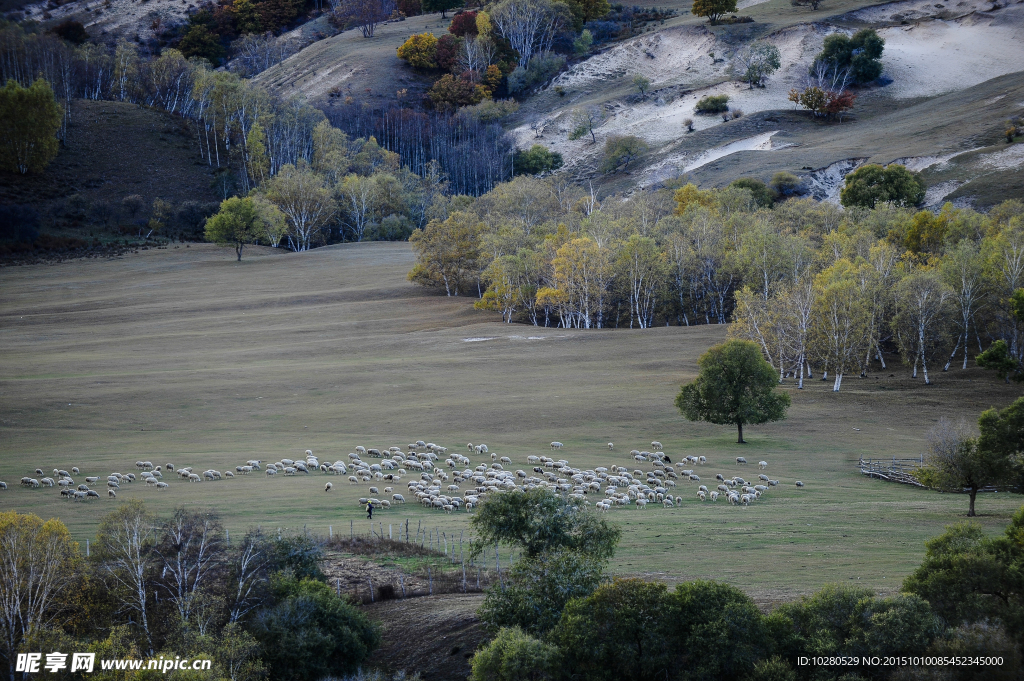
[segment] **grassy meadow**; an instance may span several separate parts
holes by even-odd
[[[366,531],[365,514],[355,499],[369,494],[365,486],[322,475],[269,479],[261,473],[220,482],[186,483],[167,476],[168,490],[125,484],[115,500],[62,501],[56,489],[25,490],[17,482],[37,469],[80,467],[81,476],[135,471],[135,460],[231,471],[247,459],[299,458],[308,447],[325,460],[345,459],[355,446],[398,447],[421,438],[465,452],[466,442],[484,443],[525,470],[527,454],[546,454],[553,439],[566,444],[559,456],[582,468],[615,463],[635,468],[627,452],[659,439],[674,462],[680,454],[705,454],[710,462],[697,471],[706,483],[718,472],[756,479],[759,458],[783,484],[749,508],[698,502],[694,484],[679,482],[682,508],[618,509],[608,515],[625,530],[612,570],[675,581],[700,577],[724,579],[767,601],[813,591],[825,582],[852,580],[882,590],[894,589],[923,556],[923,541],[966,516],[967,498],[865,479],[855,467],[858,457],[914,457],[922,451],[928,429],[942,416],[975,419],[982,409],[1007,404],[1021,392],[976,369],[934,372],[935,385],[925,386],[894,358],[888,369],[844,380],[842,393],[831,393],[831,382],[811,381],[802,392],[784,384],[794,401],[786,422],[744,429],[749,445],[736,445],[734,429],[684,422],[672,404],[680,385],[695,376],[698,355],[727,336],[725,326],[583,331],[501,324],[496,314],[473,310],[473,299],[438,297],[405,281],[414,257],[408,244],[368,243],[327,247],[299,255],[262,247],[247,249],[240,264],[231,250],[208,245],[174,246],[110,260],[0,269],[0,476],[11,488],[0,492],[0,508],[60,517],[81,542],[93,535],[99,518],[127,498],[140,497],[162,514],[181,504],[215,507],[233,534],[253,525],[334,532]],[[457,533],[469,524],[466,512],[445,516],[409,503],[374,515],[385,527],[405,521]],[[978,499],[979,520],[992,534],[1000,531],[1023,498],[995,493]],[[404,494],[408,477],[393,486]],[[736,466],[738,454],[753,464]]]

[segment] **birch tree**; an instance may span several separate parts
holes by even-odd
[[[832,370],[834,377],[833,392],[839,392],[844,374],[859,366],[862,349],[866,344],[867,312],[861,290],[858,286],[856,268],[848,260],[841,260],[819,274],[815,279],[814,326],[812,330],[812,341],[817,355],[823,363],[823,378],[827,377],[827,372]]]
[[[130,614],[147,641],[151,645],[149,617],[150,572],[155,562],[154,546],[156,537],[154,520],[141,500],[132,499],[125,502],[116,510],[105,516],[101,521],[98,529],[96,550],[103,574],[108,578],[118,605]]]
[[[285,165],[267,185],[265,197],[279,207],[287,218],[291,226],[288,237],[294,251],[306,251],[321,240],[321,231],[335,212],[335,204],[330,192],[326,187],[323,179],[304,164],[299,166]]]
[[[179,619],[183,625],[189,625],[197,602],[196,596],[200,595],[222,563],[223,554],[221,538],[224,530],[218,518],[210,512],[197,511],[179,507],[162,528],[161,540],[156,547],[156,553],[159,557],[162,571],[161,586],[175,606]]]
[[[943,278],[950,291],[956,309],[955,322],[958,328],[958,336],[955,346],[943,370],[948,369],[958,350],[963,346],[963,369],[967,368],[968,357],[969,335],[973,328],[978,342],[979,352],[983,350],[975,316],[985,307],[986,297],[984,270],[984,260],[978,245],[972,241],[964,239],[946,253],[941,268]]]
[[[664,280],[667,267],[666,256],[658,247],[654,239],[633,233],[619,251],[616,264],[617,279],[627,292],[630,306],[630,328],[633,328],[634,318],[640,329],[649,328],[653,323],[654,311],[660,289]]]
[[[543,37],[553,15],[551,4],[548,0],[502,0],[488,12],[491,21],[499,34],[504,37],[518,54],[518,66],[525,69]]]
[[[571,240],[559,248],[553,261],[555,288],[562,293],[567,310],[568,325],[574,328],[588,329],[601,327],[601,303],[609,279],[610,269],[606,250],[599,247],[592,239],[585,237]]]
[[[911,273],[899,283],[896,294],[900,304],[895,322],[900,329],[898,340],[900,350],[905,362],[913,365],[913,377],[917,378],[917,368],[920,363],[926,385],[930,383],[928,372],[928,361],[948,349],[950,290],[942,280],[938,272],[930,270]]]
[[[429,286],[443,287],[448,296],[458,296],[463,287],[477,272],[477,264],[480,257],[480,234],[483,226],[472,214],[464,211],[454,211],[445,221],[433,220],[424,229],[415,231],[409,240],[418,257],[418,261],[408,276],[409,280]]]
[[[75,590],[80,573],[81,558],[78,548],[64,524],[55,518],[45,521],[35,515],[7,511],[0,513],[0,651],[8,662],[8,678],[14,681],[17,652],[25,639],[34,630],[61,626],[71,615],[69,594]]]
[[[268,571],[273,562],[272,547],[269,542],[259,529],[250,529],[243,538],[240,546],[230,557],[228,567],[230,585],[228,606],[229,622],[237,622],[265,601],[266,597],[264,586]]]

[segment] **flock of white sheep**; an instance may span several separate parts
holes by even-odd
[[[748,506],[780,483],[763,472],[769,467],[767,461],[759,461],[758,482],[716,473],[717,488],[710,490],[691,466],[706,466],[706,456],[686,456],[673,463],[660,442],[651,441],[651,450],[630,450],[633,468],[616,464],[586,470],[573,467],[568,460],[538,455],[526,456],[527,469],[510,470],[514,465],[510,457],[491,452],[486,444],[467,444],[468,453],[491,459],[473,467],[470,457],[421,439],[406,446],[381,449],[358,446],[345,460],[321,463],[311,450],[306,450],[304,460],[282,459],[266,465],[266,477],[310,475],[315,471],[328,475],[346,476],[349,485],[368,484],[369,496],[358,498],[358,504],[384,510],[407,502],[404,494],[395,492],[394,485],[407,476],[414,476],[406,484],[409,495],[425,507],[449,513],[463,508],[469,512],[490,494],[503,491],[545,489],[594,505],[601,510],[632,506],[640,510],[653,503],[669,508],[682,504],[679,483],[697,484],[696,500],[716,502],[722,496],[732,505]],[[189,482],[218,481],[263,470],[263,461],[251,458],[231,471],[206,470],[199,474],[190,466],[177,468],[171,463],[161,466],[148,461],[135,461],[138,474],[113,472],[104,479],[108,497],[115,498],[120,486],[138,481],[159,490],[170,487],[163,479],[165,471]],[[58,487],[62,497],[78,501],[101,495],[89,486],[99,484],[100,476],[86,476],[83,484],[77,484],[72,476],[81,474],[77,466],[69,471],[54,468],[52,477],[44,477],[42,469],[34,470],[39,479],[25,475],[20,485],[27,488]],[[550,443],[551,451],[561,451],[565,445],[557,440]],[[747,464],[745,457],[736,457],[736,465]],[[335,482],[327,482],[324,489],[332,492]],[[0,481],[0,489],[8,489],[7,483]],[[796,481],[796,487],[804,487],[804,482]],[[614,443],[608,443],[608,450],[614,450]],[[603,499],[590,501],[603,493]]]

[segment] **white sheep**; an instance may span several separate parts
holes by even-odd
[[[40,482],[44,486],[49,487],[53,487],[55,483],[53,479],[49,477],[43,477]]]
[[[400,503],[404,504],[405,503],[405,499],[403,495],[402,494],[394,493],[396,494],[392,494],[392,501],[396,503]]]
[[[78,467],[72,467],[71,472],[76,475],[80,473],[80,471]]]
[[[331,491],[333,487],[333,483],[329,482],[327,482],[324,490],[328,492]]]
[[[273,476],[277,474],[277,470],[276,467],[268,467],[268,468],[265,473],[268,476]]]
[[[225,471],[224,474],[224,476],[229,478],[233,478],[236,476],[230,471]]]
[[[707,501],[706,500],[706,495],[704,491],[697,491],[697,496],[701,502]]]
[[[159,489],[165,489],[169,487],[169,484],[165,482],[157,482],[156,484],[156,488]]]
[[[188,480],[191,482],[202,482],[202,478],[198,474],[190,473],[188,475]],[[146,478],[148,483],[151,479],[155,484],[156,482],[155,478]]]
[[[8,486],[6,482],[0,481],[0,489],[7,490],[8,488]]]
[[[648,502],[647,498],[638,498],[636,501],[636,509],[645,509]]]
[[[116,492],[112,489],[108,489],[108,497],[113,498],[117,497],[116,496]]]
[[[554,441],[550,443],[550,448],[553,450],[560,450],[564,447],[563,443],[556,441]]]
[[[369,491],[371,494],[378,495],[379,491],[377,487],[371,487],[370,486]]]
[[[758,462],[759,469],[762,470],[766,469],[768,466],[768,462],[763,460]]]
[[[768,475],[763,474],[759,474],[758,477],[759,480],[767,482],[770,479]]]
[[[736,457],[736,463],[739,464],[746,464],[747,462],[745,458],[743,457]]]
[[[661,442],[656,441],[652,441],[651,446],[654,450],[658,451],[663,449],[663,446]]]
[[[696,458],[698,458],[698,463],[701,465],[706,464],[707,460],[708,459],[704,456],[702,455]]]
[[[713,491],[711,492],[710,493],[710,497],[713,502],[716,502],[718,497],[719,497],[719,492],[717,491]]]

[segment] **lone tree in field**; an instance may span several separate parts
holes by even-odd
[[[763,357],[757,345],[751,341],[731,340],[707,350],[698,360],[699,375],[693,382],[682,387],[675,403],[685,418],[692,421],[704,421],[718,425],[735,424],[738,429],[738,443],[745,443],[743,436],[743,424],[760,424],[784,419],[791,400],[789,395],[775,391],[779,375]]]
[[[257,242],[260,232],[260,218],[253,199],[248,197],[244,198],[232,197],[222,202],[219,212],[212,216],[206,221],[205,236],[208,241],[222,245],[230,245],[234,247],[237,255],[237,261],[241,260],[242,252],[245,245]]]
[[[28,88],[23,87],[13,80],[8,80],[6,85],[0,89],[0,138],[0,169],[21,174],[42,172],[58,152],[59,144],[56,136],[60,128],[63,112],[60,105],[55,101],[54,93],[46,80],[39,78]]]
[[[936,475],[938,486],[953,491],[967,491],[969,495],[968,517],[975,517],[975,500],[979,490],[1000,480],[1007,471],[1008,461],[997,445],[998,436],[989,431],[984,447],[980,439],[972,437],[971,429],[965,421],[954,425],[945,419],[941,419],[939,424],[929,434],[929,449],[926,462]],[[986,420],[999,422],[999,413],[993,409],[984,413],[979,423],[984,425]],[[988,427],[988,431],[999,429]]]
[[[737,11],[737,5],[736,0],[695,0],[691,9],[693,15],[709,18],[710,24],[716,24],[723,14]]]

